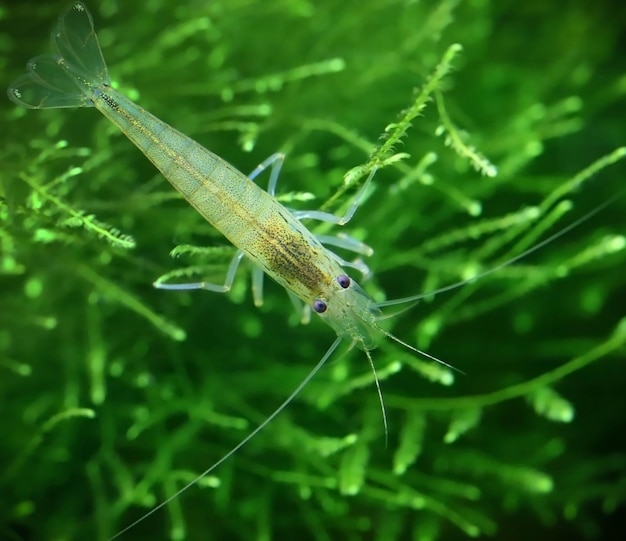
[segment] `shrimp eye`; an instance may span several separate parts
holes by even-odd
[[[342,288],[347,289],[350,285],[351,281],[349,277],[348,276],[344,274],[345,275],[340,275],[337,277],[337,281]]]
[[[314,301],[313,306],[314,311],[318,313],[324,313],[327,309],[327,303],[320,299],[318,299]]]

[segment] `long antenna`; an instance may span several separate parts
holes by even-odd
[[[389,446],[388,445],[388,424],[383,396],[378,376],[376,370],[375,365],[371,356],[370,351],[364,348],[364,351],[366,355],[373,373],[376,388],[381,409],[383,423],[384,427],[385,441],[385,447]]]
[[[245,445],[262,430],[279,414],[286,408],[289,404],[302,390],[323,366],[342,341],[341,338],[337,338],[329,348],[321,359],[287,398],[260,424],[251,432],[227,453],[187,484],[139,518],[107,540],[113,541],[149,517],[186,491],[211,472],[227,460]]]
[[[493,273],[524,258],[548,245],[577,227],[610,205],[618,198],[622,196],[624,192],[619,192],[589,212],[557,232],[530,248],[504,262],[497,265],[469,279],[457,282],[432,291],[398,299],[393,299],[377,303],[377,307],[381,308],[417,301],[423,298],[455,289],[484,277]]]

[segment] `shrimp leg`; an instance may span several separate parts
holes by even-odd
[[[337,216],[331,213],[320,211],[305,210],[299,211],[292,211],[295,217],[300,220],[307,218],[325,222],[337,225],[344,225],[351,220],[360,204],[377,170],[373,169],[362,186],[354,197],[350,206],[343,216]]]
[[[266,169],[271,166],[270,178],[267,191],[271,196],[275,196],[275,192],[279,174],[285,159],[285,153],[275,153],[259,164],[248,176],[252,180],[253,180]]]
[[[186,290],[203,289],[215,292],[222,293],[228,292],[230,290],[240,263],[244,256],[243,251],[238,250],[230,263],[224,283],[222,285],[209,283],[204,281],[192,283],[167,284],[156,281],[152,284],[156,288],[166,290]]]
[[[202,289],[219,293],[227,293],[231,288],[239,266],[244,256],[244,251],[238,250],[229,265],[224,283],[220,285],[204,281],[200,282],[169,284],[156,281],[152,284],[156,289],[181,291],[182,290],[193,290]],[[256,307],[262,306],[263,302],[263,283],[264,273],[260,267],[254,266],[252,270],[252,285],[253,301]]]

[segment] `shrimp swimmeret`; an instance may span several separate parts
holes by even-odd
[[[28,63],[28,72],[9,87],[8,96],[17,104],[33,109],[95,107],[121,130],[147,157],[196,210],[237,248],[223,284],[206,283],[174,284],[154,283],[161,289],[205,289],[223,293],[230,289],[240,262],[245,256],[253,263],[252,288],[255,304],[262,303],[262,281],[264,272],[285,288],[294,302],[300,303],[304,320],[313,311],[335,330],[337,338],[308,375],[274,412],[228,453],[180,490],[115,536],[120,535],[179,495],[235,453],[278,415],[312,378],[343,341],[364,351],[373,370],[374,366],[369,351],[375,348],[379,339],[387,337],[432,360],[446,364],[404,342],[383,329],[378,322],[383,316],[381,308],[417,301],[423,294],[379,303],[371,299],[348,274],[344,268],[353,268],[367,275],[368,269],[361,261],[349,263],[323,245],[328,244],[363,255],[371,255],[370,247],[346,236],[331,237],[314,235],[300,221],[305,218],[343,225],[352,218],[376,170],[372,169],[343,217],[320,211],[292,211],[282,206],[274,196],[278,176],[284,155],[276,154],[265,160],[248,177],[196,142],[149,113],[113,88],[94,29],[92,18],[84,4],[75,1],[60,17],[52,36],[54,55],[37,56]],[[590,215],[588,215],[507,262],[478,275],[474,279],[490,273],[525,256],[568,231]],[[271,170],[268,190],[264,191],[253,182],[254,177],[269,166]],[[386,431],[387,427],[379,383],[375,379]],[[460,283],[445,287],[441,291],[457,287]]]

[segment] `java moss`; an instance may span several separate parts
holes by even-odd
[[[278,189],[289,206],[341,211],[372,167],[379,167],[372,191],[346,230],[376,250],[368,262],[375,275],[363,285],[378,300],[431,291],[478,275],[507,261],[576,221],[623,190],[626,86],[620,36],[626,20],[607,5],[576,0],[564,6],[537,1],[305,2],[298,0],[129,3],[95,0],[89,4],[114,83],[140,104],[246,172],[275,151],[288,153]],[[333,341],[333,332],[317,320],[303,327],[283,290],[268,283],[263,307],[253,307],[247,273],[242,272],[230,294],[159,292],[150,283],[175,269],[218,282],[233,252],[224,239],[195,213],[122,135],[94,110],[27,111],[3,101],[0,198],[0,395],[3,399],[0,445],[0,536],[4,539],[107,539],[187,483],[232,448],[294,389]],[[535,252],[461,288],[431,296],[386,323],[393,334],[457,367],[462,375],[386,340],[372,353],[383,392],[389,426],[387,444],[371,370],[361,351],[334,357],[278,418],[227,462],[120,539],[315,539],[438,540],[471,538],[608,539],[615,536],[626,497],[626,460],[623,413],[625,202],[623,195],[575,228]],[[3,87],[20,75],[28,58],[49,51],[48,34],[65,2],[26,2],[0,6]],[[317,233],[335,230],[312,222]]]

